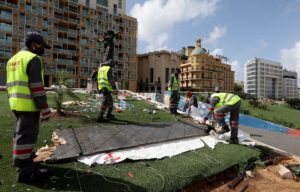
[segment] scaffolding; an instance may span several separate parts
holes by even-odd
[[[114,15],[107,10],[100,7],[92,8],[70,0],[0,0],[0,85],[5,85],[5,65],[9,58],[24,47],[24,37],[27,32],[34,31],[40,32],[52,48],[46,51],[43,57],[45,68],[45,85],[50,86],[56,82],[56,75],[61,71],[65,72],[68,76],[75,80],[77,87],[86,87],[87,80],[93,71],[97,69],[102,57],[103,47],[101,40],[105,31],[112,30],[120,33],[121,37],[115,45],[114,59],[117,63],[119,67],[117,78],[120,83],[121,88],[136,91],[136,52],[137,30],[137,19],[124,15]]]

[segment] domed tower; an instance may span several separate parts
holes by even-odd
[[[201,47],[201,39],[196,39],[195,44],[195,49],[193,50],[191,55],[193,56],[201,54],[207,54],[207,50],[206,49]]]

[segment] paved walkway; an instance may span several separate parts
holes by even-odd
[[[245,127],[246,126],[239,126],[241,127],[239,128],[248,133],[250,133],[250,137],[255,140],[259,141],[266,144],[282,150],[294,155],[300,157],[300,137],[284,133],[275,132],[262,129]]]

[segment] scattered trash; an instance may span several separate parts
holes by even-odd
[[[133,175],[132,172],[128,172],[128,176],[131,177],[135,176]]]
[[[114,103],[114,106],[115,108],[123,110],[132,108],[134,106],[130,104],[129,104],[125,101],[124,100],[120,100],[118,103]]]
[[[255,173],[253,171],[249,170],[247,172],[246,170],[246,175],[249,177],[254,178],[255,177]]]
[[[126,97],[122,96],[118,96],[118,100],[126,100]]]

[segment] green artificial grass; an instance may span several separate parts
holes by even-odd
[[[220,172],[240,163],[244,163],[248,160],[259,156],[259,152],[253,149],[239,145],[228,145],[220,144],[213,150],[207,147],[181,154],[170,158],[166,158],[159,160],[137,161],[127,161],[114,165],[96,165],[92,167],[76,162],[69,162],[57,164],[42,164],[53,172],[53,176],[46,183],[33,185],[21,184],[17,184],[15,180],[16,175],[12,163],[11,145],[15,118],[9,108],[6,93],[0,91],[0,120],[1,124],[0,133],[0,170],[0,191],[84,191],[86,192],[105,191],[174,191],[180,189],[189,184]],[[62,118],[41,123],[37,148],[44,146],[44,141],[50,142],[52,132],[57,128],[66,129],[70,127],[76,128],[99,125],[95,122],[97,115],[97,100],[81,95],[82,101],[89,101],[89,107],[73,108],[84,113],[86,117],[66,118]],[[129,97],[128,102],[133,106],[129,109],[125,110],[121,113],[114,113],[117,119],[105,125],[108,126],[115,124],[133,124],[157,122],[174,122],[178,118],[163,111],[157,110],[157,114],[150,114],[142,110],[146,109],[151,110],[156,109],[145,101],[138,101]],[[49,95],[50,106],[53,106],[53,95]]]
[[[268,105],[268,109],[266,110],[254,108],[251,107],[247,101],[243,100],[242,102],[241,111],[249,111],[251,116],[266,120],[277,124],[300,130],[300,119],[299,121],[300,114],[300,110],[293,109],[291,108],[286,104],[280,104]]]

